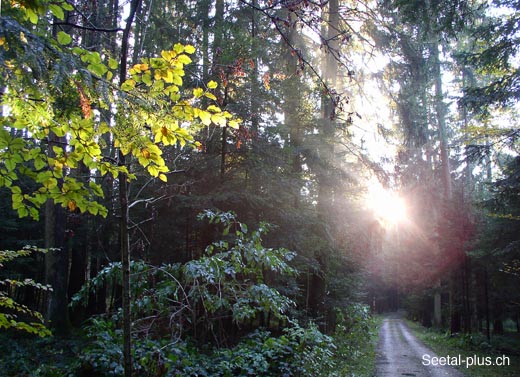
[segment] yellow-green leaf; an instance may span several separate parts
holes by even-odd
[[[149,71],[142,76],[142,80],[147,86],[151,86],[152,84],[151,74]]]
[[[61,7],[65,10],[70,11],[74,10],[74,7],[66,2],[67,1],[63,1],[61,4]]]
[[[184,52],[189,54],[193,54],[195,51],[195,47],[191,45],[186,45],[184,48]]]
[[[109,65],[110,69],[117,69],[118,67],[118,63],[115,59],[111,58],[110,58],[108,62],[108,67]]]
[[[204,125],[209,126],[211,123],[211,115],[209,112],[201,110],[198,115]]]
[[[102,76],[108,71],[108,68],[102,63],[95,63],[87,65],[87,68],[89,71],[101,77]]]
[[[183,52],[184,52],[185,47],[181,44],[180,43],[176,43],[174,46],[174,51],[178,54],[182,53]]]
[[[225,127],[227,122],[225,117],[219,114],[215,114],[211,116],[211,119],[213,122],[221,127]]]
[[[26,8],[26,14],[31,23],[36,24],[37,24],[38,20],[38,15],[30,8]]]
[[[49,9],[54,16],[60,20],[64,20],[65,16],[64,15],[63,9],[59,6],[55,4],[49,4]]]
[[[183,54],[178,56],[178,61],[184,64],[189,64],[193,61],[186,55]]]
[[[237,129],[239,128],[239,122],[235,120],[231,120],[228,122],[228,126],[232,128]]]
[[[174,74],[172,77],[172,83],[178,86],[182,86],[183,84],[182,78],[179,76]]]
[[[207,92],[203,95],[208,98],[215,101],[217,100],[217,98],[213,93]]]
[[[209,105],[207,108],[207,110],[215,113],[220,113],[221,111],[222,110],[218,107],[214,105]]]
[[[207,85],[209,89],[213,89],[217,88],[218,84],[214,81],[213,80],[209,82],[208,83]]]
[[[174,51],[162,51],[161,54],[162,58],[168,62],[174,58],[178,54]]]
[[[128,79],[122,84],[121,89],[124,91],[129,91],[135,88],[136,83],[135,80],[131,79]]]
[[[70,35],[62,31],[59,31],[57,35],[57,40],[59,44],[63,45],[67,45],[71,43],[72,39]]]

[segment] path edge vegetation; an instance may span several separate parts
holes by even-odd
[[[461,366],[456,368],[469,377],[511,377],[518,376],[520,372],[520,354],[514,353],[513,349],[502,349],[506,346],[511,347],[511,344],[507,344],[503,336],[493,337],[491,344],[487,343],[485,335],[476,333],[470,334],[457,333],[451,335],[449,331],[444,331],[433,328],[426,328],[417,322],[410,320],[405,320],[407,324],[414,334],[440,357],[449,355],[456,356],[461,355],[462,358],[471,357],[478,357],[481,361],[486,357],[490,357],[494,358],[500,356],[505,355],[510,358],[510,366],[506,367],[488,366],[473,366],[468,368]],[[512,347],[517,347],[519,342],[517,339],[516,344]]]

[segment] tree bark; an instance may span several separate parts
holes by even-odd
[[[127,377],[132,377],[132,359],[131,350],[132,346],[131,337],[131,308],[130,304],[131,300],[130,261],[130,243],[128,230],[129,220],[129,212],[127,175],[122,172],[118,174],[120,210],[120,247],[122,266],[122,285],[123,335],[124,376]],[[140,0],[132,0],[122,39],[119,77],[120,86],[125,82],[127,71],[127,63],[130,33],[135,14],[140,4]],[[126,163],[124,154],[119,149],[119,165],[124,166]]]
[[[53,200],[48,200],[45,207],[45,247],[50,249],[47,253],[45,259],[46,284],[51,285],[53,289],[47,304],[46,319],[57,334],[64,335],[68,333],[70,329],[70,324],[68,308],[68,270],[69,254],[66,246],[65,237],[65,229],[66,215],[64,210],[61,206],[54,204]]]
[[[432,17],[428,17],[427,28],[427,33],[430,46],[430,53],[432,61],[432,71],[435,95],[434,100],[434,105],[440,144],[440,157],[442,176],[443,194],[445,208],[448,208],[453,198],[449,156],[449,150],[447,138],[446,113],[446,106],[444,102],[444,98],[439,45],[439,32],[434,30],[431,21]],[[450,275],[450,281],[449,285],[450,293],[449,297],[450,319],[450,327],[452,333],[460,331],[460,315],[458,309],[457,284],[456,276],[459,271],[459,266],[455,266],[455,268]],[[430,1],[426,0],[426,9],[428,13],[433,13]],[[441,250],[445,253],[459,253],[458,246],[451,250]],[[435,298],[435,305],[440,305],[440,297]],[[434,313],[440,312],[440,308],[434,307]],[[446,221],[443,215],[439,220]],[[436,314],[435,321],[437,324],[438,319]],[[457,255],[456,264],[460,259]]]

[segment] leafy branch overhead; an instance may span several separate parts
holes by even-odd
[[[5,110],[0,119],[0,186],[10,189],[13,207],[21,217],[29,215],[36,220],[39,216],[39,208],[49,199],[69,209],[107,216],[107,209],[95,200],[104,195],[98,178],[109,175],[116,179],[120,171],[135,179],[129,165],[120,166],[112,157],[103,154],[105,140],[112,140],[124,155],[130,155],[153,177],[166,181],[169,169],[161,155],[163,147],[171,145],[198,147],[199,143],[194,140],[193,133],[202,126],[216,125],[238,128],[240,120],[216,106],[199,107],[201,98],[216,100],[215,95],[210,91],[218,87],[216,82],[209,82],[206,89],[196,88],[191,97],[184,96],[181,90],[185,73],[184,66],[192,62],[189,56],[195,52],[194,46],[177,44],[171,50],[162,52],[160,57],[144,59],[129,70],[130,76],[119,89],[111,81],[118,66],[117,61],[109,56],[73,46],[72,36],[62,31],[58,32],[55,39],[37,35],[8,16],[0,19],[0,59],[4,90],[1,103]],[[23,12],[23,18],[34,24],[47,9],[41,7],[35,8],[14,1],[15,5],[5,13]],[[71,9],[65,1],[48,4],[50,12],[59,19],[63,19],[63,12]],[[105,120],[102,113],[111,109],[117,110],[115,125]],[[80,169],[89,172],[90,178],[86,182],[75,177],[71,173]]]

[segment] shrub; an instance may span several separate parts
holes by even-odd
[[[9,296],[9,291],[13,289],[21,289],[25,287],[31,287],[41,290],[52,290],[51,286],[41,284],[36,282],[32,279],[27,278],[23,280],[7,278],[3,278],[0,282],[0,329],[14,329],[38,335],[42,337],[52,334],[44,325],[42,315],[38,312],[29,308],[25,305],[19,303]],[[27,256],[34,252],[46,252],[46,250],[30,246],[26,246],[21,250],[14,251],[8,250],[0,250],[0,268],[3,268],[5,262],[9,262],[17,258]],[[24,318],[19,321],[19,317]]]

